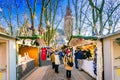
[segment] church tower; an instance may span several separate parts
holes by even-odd
[[[72,12],[70,8],[70,4],[69,0],[68,0],[68,4],[66,8],[66,14],[64,20],[64,31],[65,35],[67,38],[69,40],[73,32],[73,23]]]

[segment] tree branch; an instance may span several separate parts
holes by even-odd
[[[111,12],[107,19],[103,25],[104,28],[109,19],[117,8],[120,6],[120,2],[116,7],[115,6],[112,12],[111,10]]]

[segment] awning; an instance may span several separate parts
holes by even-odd
[[[71,40],[70,38],[68,45],[71,46],[75,46],[80,45],[93,43],[94,41],[98,39],[97,37],[93,36],[81,36],[77,35],[79,36],[71,36]]]

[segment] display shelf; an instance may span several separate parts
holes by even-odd
[[[34,67],[34,59],[29,59],[31,60],[27,60],[27,61],[17,65],[17,68],[18,72],[17,70],[18,75],[18,79],[21,79],[23,77],[33,69],[34,69],[35,65]]]

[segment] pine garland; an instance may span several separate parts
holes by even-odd
[[[16,38],[25,39],[35,39],[40,38],[44,38],[44,36],[41,36],[35,35],[33,36],[19,36]]]
[[[120,38],[116,38],[116,41],[119,46],[120,46]]]
[[[82,38],[86,40],[90,39],[91,40],[97,40],[99,38],[95,36],[83,36],[79,35],[77,36],[72,36],[72,38]]]

